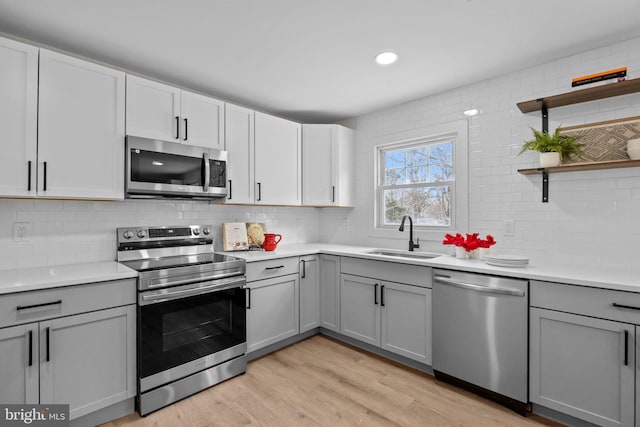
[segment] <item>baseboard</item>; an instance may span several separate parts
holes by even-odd
[[[532,413],[553,421],[563,424],[569,427],[598,427],[598,425],[574,417],[560,412],[534,403],[532,406]]]
[[[430,375],[433,375],[432,367],[414,360],[366,343],[354,339],[324,328],[320,328],[320,333],[331,338],[341,342],[384,358],[388,360],[417,370]]]
[[[109,406],[100,410],[88,414],[75,419],[71,420],[69,426],[72,427],[94,427],[114,420],[131,414],[135,412],[135,398],[131,398],[126,400]]]
[[[247,354],[248,362],[255,360],[273,352],[289,346],[319,333],[321,328],[315,328],[305,332],[283,340],[251,352]]]

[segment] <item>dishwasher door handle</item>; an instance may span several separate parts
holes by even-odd
[[[507,288],[500,288],[490,287],[474,284],[464,282],[441,276],[435,275],[434,278],[434,282],[439,283],[444,285],[448,285],[477,292],[497,294],[521,297],[525,297],[525,292],[520,290]]]

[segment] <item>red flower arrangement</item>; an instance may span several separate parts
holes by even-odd
[[[446,233],[444,241],[443,239],[443,244],[448,245],[453,245],[457,247],[462,247],[468,252],[472,251],[479,248],[489,248],[497,243],[491,235],[487,235],[485,240],[478,237],[480,233],[466,234],[466,238],[459,233],[454,236],[448,233]]]

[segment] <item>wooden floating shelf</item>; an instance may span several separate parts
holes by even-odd
[[[522,113],[528,113],[542,110],[543,103],[549,108],[553,108],[617,96],[640,92],[640,78],[613,83],[589,88],[576,90],[562,94],[550,96],[533,100],[525,101],[516,104]]]
[[[594,162],[586,163],[579,163],[562,165],[555,167],[518,169],[518,172],[524,175],[540,174],[544,172],[550,173],[561,172],[586,171],[591,170],[613,169],[617,168],[640,167],[640,160],[615,160],[613,161]]]

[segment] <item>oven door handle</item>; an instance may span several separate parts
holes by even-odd
[[[175,289],[159,290],[141,295],[140,305],[145,305],[157,303],[175,299],[184,298],[201,294],[214,292],[237,288],[241,288],[246,284],[246,280],[244,278],[240,280],[236,279],[227,280],[223,282],[217,282],[212,284],[195,287],[191,287],[187,289]]]
[[[185,285],[195,283],[222,279],[226,277],[233,276],[237,276],[239,272],[235,271],[231,273],[223,273],[211,275],[210,276],[194,277],[188,279],[171,281],[161,281],[158,283],[149,283],[156,279],[146,279],[147,286],[146,287],[147,289],[160,288],[165,288],[169,286]]]

